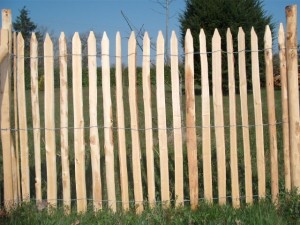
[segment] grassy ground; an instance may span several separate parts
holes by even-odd
[[[195,211],[191,211],[189,207],[185,207],[177,209],[172,208],[164,209],[159,206],[153,209],[146,209],[142,214],[137,216],[133,210],[126,212],[120,211],[116,213],[107,210],[103,210],[95,214],[91,209],[85,215],[77,215],[74,209],[70,215],[65,216],[62,208],[52,211],[52,215],[48,213],[47,208],[42,211],[38,211],[33,203],[25,204],[19,207],[6,217],[0,217],[0,224],[20,224],[24,225],[41,224],[79,225],[88,224],[237,224],[235,225],[247,224],[260,225],[300,224],[300,196],[293,193],[281,195],[278,206],[274,206],[269,199],[263,200],[251,206],[243,205],[240,209],[235,209],[230,206],[209,205],[201,202],[199,208]]]
[[[86,153],[86,177],[87,197],[92,198],[92,181],[89,138],[89,129],[85,129]],[[255,131],[255,127],[251,127],[250,132],[251,158],[252,164],[253,194],[258,195],[256,162]],[[244,185],[244,173],[242,129],[238,126],[238,152],[239,174],[240,188],[241,196],[245,195]],[[175,199],[174,192],[174,168],[173,135],[171,130],[168,130],[169,169],[170,183],[170,191],[171,199]],[[131,137],[130,130],[126,130],[127,159],[128,165],[129,187],[129,194],[130,200],[134,200],[133,187],[131,144]],[[154,138],[154,148],[156,185],[156,200],[160,201],[160,183],[159,152],[157,130],[153,130]],[[76,199],[75,184],[74,146],[73,129],[69,129],[70,170],[71,178],[72,199]],[[147,180],[146,167],[145,144],[145,132],[140,130],[140,135],[142,155],[141,163],[142,169],[142,178],[144,199],[147,200]],[[280,190],[284,191],[284,175],[281,126],[277,126],[279,170],[279,178]],[[103,200],[107,199],[107,193],[105,177],[105,162],[104,149],[103,128],[99,128],[101,163],[101,175],[103,191]],[[197,128],[198,152],[199,186],[200,198],[203,197],[202,141],[201,128]],[[35,174],[34,166],[33,131],[28,132],[30,155],[30,176],[31,198],[35,198],[34,179]],[[44,131],[41,129],[42,185],[43,199],[46,199],[47,181],[46,162],[44,136]],[[60,152],[60,131],[56,130],[57,172],[58,198],[62,199],[61,163]],[[266,179],[267,195],[270,196],[270,167],[269,163],[270,159],[269,150],[268,127],[264,126],[265,151],[266,167]],[[214,197],[217,198],[217,172],[216,149],[214,135],[214,129],[212,129],[212,151],[213,191]],[[121,200],[119,179],[120,177],[118,156],[117,129],[114,129],[115,163],[115,171],[117,200]],[[227,175],[227,195],[231,196],[230,175],[229,140],[229,128],[225,128]],[[170,85],[166,87],[167,126],[172,128],[172,102]],[[184,138],[184,189],[185,199],[189,199],[187,160],[186,147]],[[196,125],[201,126],[201,90],[196,85]],[[144,117],[142,88],[138,86],[139,123],[140,127],[144,128]],[[125,127],[130,127],[130,119],[128,97],[128,86],[124,86]],[[99,127],[103,126],[103,119],[102,90],[100,86],[98,89],[98,115]],[[88,88],[83,88],[85,126],[89,126]],[[152,97],[153,127],[157,127],[156,96],[154,85],[152,88]],[[249,116],[249,124],[255,124],[254,118],[253,97],[250,92],[248,96]],[[280,91],[276,91],[275,94],[277,121],[281,121],[281,102]],[[30,91],[26,91],[27,105],[28,128],[32,127]],[[224,119],[225,125],[229,125],[229,101],[228,96],[224,96]],[[69,126],[73,127],[73,108],[72,91],[70,88],[69,93]],[[55,98],[56,106],[55,110],[56,126],[59,127],[59,89],[55,89]],[[44,127],[44,92],[40,91],[40,105],[41,127]],[[262,89],[263,115],[263,121],[267,124],[266,92]],[[115,88],[112,86],[112,94],[114,125],[116,128],[117,122],[115,105]],[[241,124],[240,101],[237,94],[237,124]],[[211,97],[211,125],[213,125],[212,95]],[[182,108],[185,113],[185,102],[183,97]],[[3,184],[3,179],[0,173],[0,188]],[[0,161],[0,171],[2,171],[2,164]],[[71,209],[76,207],[75,201]]]

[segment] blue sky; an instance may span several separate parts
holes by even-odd
[[[62,31],[68,34],[72,34],[76,31],[82,32],[92,30],[102,33],[103,31],[107,32],[109,36],[114,36],[117,31],[121,32],[122,36],[129,36],[130,29],[121,14],[121,9],[130,20],[135,27],[139,28],[143,26],[149,32],[150,36],[156,36],[159,30],[164,30],[165,24],[165,16],[158,12],[163,12],[163,9],[153,0],[77,0],[2,0],[0,4],[2,8],[11,8],[13,15],[13,21],[19,13],[19,11],[25,4],[30,11],[30,15],[33,21],[40,25],[44,26],[51,30],[56,34]],[[264,8],[268,14],[273,15],[275,23],[285,22],[285,14],[284,9],[286,5],[295,4],[300,3],[300,0],[264,0]],[[179,31],[179,27],[178,18],[185,5],[184,0],[175,0],[172,4],[170,9],[173,16],[170,21],[170,30]],[[300,24],[300,15],[298,15],[298,24]]]
[[[33,21],[39,25],[44,26],[56,36],[62,31],[66,32],[67,37],[72,35],[75,31],[82,32],[86,32],[92,30],[101,35],[105,30],[113,44],[117,30],[121,32],[121,36],[125,39],[130,36],[130,29],[121,13],[121,9],[137,29],[142,27],[149,32],[150,38],[155,42],[159,30],[165,31],[165,18],[162,7],[153,0],[63,0],[1,0],[0,8],[7,8],[12,9],[13,21],[19,13],[19,10],[25,5],[30,11],[30,16]],[[300,0],[264,0],[263,2],[265,11],[272,16],[277,27],[281,21],[285,24],[285,6],[298,3],[298,23],[300,27]],[[172,17],[170,21],[169,31],[175,30],[179,38],[179,24],[178,20],[180,13],[184,10],[185,4],[185,0],[174,0],[170,7],[170,13]]]

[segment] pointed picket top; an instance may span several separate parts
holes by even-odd
[[[157,46],[156,51],[157,49],[157,55],[164,54],[164,38],[162,32],[163,31],[159,31],[157,39]]]
[[[212,40],[213,44],[214,43],[212,47],[213,47],[213,52],[221,50],[221,37],[219,33],[218,29],[215,29]]]
[[[44,43],[46,45],[47,43],[50,47],[50,45],[53,46],[53,43],[49,34],[47,32],[46,35]]]
[[[102,55],[108,55],[109,53],[109,40],[107,35],[105,31],[103,34],[103,35],[101,43],[101,47]]]
[[[258,41],[257,35],[253,26],[251,29],[251,45],[253,43],[257,43]]]
[[[217,43],[221,42],[221,37],[219,33],[218,29],[215,29],[212,40],[214,42],[219,42]]]
[[[178,41],[177,36],[175,32],[176,31],[172,31],[171,36],[171,45],[175,45],[173,46],[177,45],[176,46],[178,45]]]
[[[72,54],[76,54],[81,55],[82,50],[81,49],[81,42],[80,37],[78,32],[75,32],[72,39]]]
[[[170,42],[170,47],[171,57],[174,56],[178,57],[178,41],[177,36],[175,32],[176,31],[172,31]]]
[[[200,44],[199,42],[200,48],[200,52],[202,53],[206,53],[207,49],[206,51],[206,35],[204,29],[202,29],[201,27],[199,36]]]
[[[66,37],[64,32],[62,32],[60,33],[59,42],[67,40],[66,39]]]
[[[193,39],[190,29],[187,29],[185,37],[185,52],[186,54],[189,53],[193,52]]]
[[[18,48],[18,49],[23,48],[24,48],[24,40],[22,35],[20,31],[17,36]],[[24,55],[24,53],[21,53],[21,55]]]
[[[226,38],[227,42],[230,41],[228,42],[232,42],[232,33],[230,28],[228,28],[226,34]]]
[[[116,34],[116,64],[121,63],[122,48],[121,43],[122,45],[121,39],[121,35],[119,31]]]
[[[116,43],[120,43],[121,41],[121,35],[119,31],[116,33]]]
[[[31,43],[33,43],[37,42],[37,40],[35,32],[33,32],[31,36]]]
[[[128,55],[130,56],[132,54],[136,54],[136,39],[134,31],[132,31],[130,37],[128,41]]]
[[[272,47],[272,35],[269,25],[267,25],[265,31],[264,39],[265,43],[265,49],[271,49]]]
[[[44,51],[45,57],[49,56],[53,56],[53,43],[51,39],[49,34],[47,33],[45,38],[44,45]]]
[[[148,33],[149,32],[145,32],[143,39],[143,46],[146,46],[150,45],[150,39]]]
[[[242,42],[240,41],[245,40],[245,34],[242,28],[243,27],[239,27],[238,34],[238,42]],[[240,50],[244,50],[246,49],[242,49]]]
[[[36,51],[38,44],[38,43],[35,33],[33,32],[31,36],[30,43],[30,57],[37,57],[37,49]]]
[[[278,33],[278,44],[280,49],[284,48],[285,38],[284,30],[283,25],[284,24],[280,23]]]
[[[93,31],[90,31],[87,42],[88,42],[88,55],[91,56],[96,56],[96,38]]]

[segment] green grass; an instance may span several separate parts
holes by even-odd
[[[137,216],[133,209],[127,212],[120,211],[113,213],[107,209],[94,213],[91,207],[84,215],[78,215],[73,208],[71,215],[65,216],[62,208],[54,210],[49,214],[47,209],[38,212],[34,203],[23,204],[6,217],[0,218],[0,224],[15,225],[20,224],[24,225],[41,224],[79,225],[88,224],[229,224],[266,225],[270,224],[274,225],[287,224],[300,224],[300,196],[293,193],[286,193],[280,197],[279,203],[277,207],[273,205],[269,199],[262,200],[254,205],[243,205],[238,210],[228,205],[224,206],[215,205],[211,205],[201,202],[198,209],[193,211],[188,207],[163,209],[160,205],[153,209],[146,208],[142,214]]]
[[[98,89],[98,115],[100,143],[102,191],[103,199],[107,199],[107,193],[105,175],[104,139],[103,134],[103,119],[102,90],[100,86]],[[89,129],[85,129],[86,155],[86,176],[87,198],[92,198],[92,177],[89,140]],[[174,156],[173,135],[171,130],[168,130],[169,169],[170,183],[170,191],[171,199],[175,200],[174,187]],[[241,196],[245,195],[243,151],[242,133],[242,129],[238,126],[238,154],[239,172],[240,190]],[[73,130],[69,128],[69,150],[71,181],[71,191],[72,199],[76,199],[75,184],[74,143]],[[128,165],[129,187],[129,199],[134,201],[132,167],[131,140],[130,130],[126,130],[127,161]],[[156,199],[160,202],[160,177],[159,156],[158,137],[157,130],[153,130],[154,138],[154,155],[155,159]],[[255,131],[254,127],[250,129],[250,140],[252,160],[253,194],[258,195],[256,162]],[[140,134],[142,157],[141,161],[142,171],[143,192],[144,198],[147,201],[147,184],[145,142],[145,132],[140,130]],[[281,126],[277,126],[279,171],[280,190],[284,191],[284,174],[282,144],[282,135]],[[35,172],[34,166],[33,131],[28,132],[30,155],[30,176],[31,198],[35,198],[34,181]],[[197,128],[198,152],[199,187],[200,199],[203,195],[202,143],[201,128]],[[44,136],[44,130],[41,130],[42,184],[43,199],[46,199],[47,182],[46,162]],[[266,179],[267,195],[270,196],[270,160],[269,149],[268,127],[264,126],[265,151],[266,167]],[[120,193],[121,192],[119,182],[120,178],[118,152],[117,129],[113,129],[115,153],[115,172],[117,200],[121,200]],[[58,199],[62,199],[61,161],[60,154],[60,133],[56,130],[57,171]],[[212,129],[212,151],[213,191],[214,197],[217,198],[217,170],[216,151],[214,129]],[[231,196],[230,175],[229,140],[229,128],[225,128],[226,151],[227,195]],[[172,102],[170,85],[166,85],[166,100],[167,126],[172,128]],[[138,86],[138,91],[139,123],[140,128],[144,128],[144,117],[142,87]],[[184,138],[184,191],[185,199],[189,199],[189,194],[186,147]],[[196,85],[196,125],[201,127],[201,93]],[[130,128],[130,120],[128,96],[128,86],[124,85],[125,126]],[[85,126],[89,126],[88,88],[83,88],[83,97]],[[155,86],[152,86],[152,97],[153,127],[157,127],[156,97]],[[281,103],[280,90],[275,91],[276,111],[277,120],[281,122]],[[28,128],[32,127],[32,119],[30,95],[30,91],[26,91]],[[254,119],[253,97],[251,93],[248,94],[249,118],[249,124],[255,124]],[[59,106],[59,89],[55,89],[55,102],[56,106],[55,110],[56,126],[60,127]],[[73,128],[73,108],[72,89],[69,89],[69,126]],[[229,125],[229,101],[228,96],[224,96],[224,119],[225,125]],[[44,92],[39,92],[40,102],[41,127],[44,127]],[[267,124],[266,91],[262,88],[263,116],[263,121]],[[113,126],[117,126],[115,95],[115,87],[112,87],[113,117]],[[241,119],[239,95],[237,95],[237,124],[241,124]],[[213,120],[212,97],[211,95],[211,125],[214,124]],[[185,113],[185,100],[183,95],[182,109]],[[3,178],[1,173],[0,182],[0,186],[3,186]],[[0,171],[2,171],[2,164],[0,161]],[[72,208],[77,206],[74,201]],[[117,203],[120,209],[121,204]]]

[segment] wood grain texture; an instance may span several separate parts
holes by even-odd
[[[148,199],[150,207],[154,207],[156,202],[155,195],[155,183],[154,160],[153,138],[152,121],[152,101],[151,94],[152,96],[151,90],[150,59],[150,39],[147,31],[144,36],[143,43],[143,69],[142,73],[143,79],[143,97],[144,103],[145,125],[146,151],[147,165],[147,177]]]
[[[236,93],[235,78],[234,55],[232,35],[230,29],[228,28],[226,33],[227,51],[228,76],[229,98],[229,109],[230,131],[230,156],[231,178],[232,204],[236,208],[240,207],[240,201],[239,180],[238,162],[237,141],[237,126],[236,117],[237,119],[236,112]]]
[[[20,32],[17,37],[18,48],[17,51],[17,85],[18,112],[19,120],[19,132],[20,142],[21,176],[22,198],[23,201],[28,202],[30,199],[30,188],[29,165],[29,154],[28,143],[27,120],[26,108],[25,91],[25,80],[24,75],[25,77],[24,66],[24,40]]]
[[[224,124],[223,105],[222,82],[222,74],[221,67],[222,69],[221,60],[221,38],[217,29],[216,29],[213,36],[212,41],[212,66],[213,88],[213,97],[215,128],[216,143],[217,159],[218,183],[218,192],[219,204],[226,204],[226,172],[225,141]]]
[[[73,97],[74,125],[74,141],[75,163],[75,175],[76,187],[77,209],[77,213],[82,213],[86,212],[87,208],[86,189],[85,164],[85,152],[84,129],[83,107],[82,78],[82,58],[81,41],[78,33],[76,32],[72,39],[72,67],[73,75],[72,73]]]
[[[250,147],[249,127],[248,114],[248,110],[247,87],[246,65],[245,52],[245,34],[242,28],[240,26],[238,34],[238,48],[239,78],[240,99],[241,103],[242,128],[243,136],[244,159],[245,177],[245,185],[246,199],[246,203],[253,204],[252,176],[251,156]]]
[[[281,90],[281,96],[282,114],[282,118],[283,126],[282,124],[283,140],[284,165],[285,189],[288,191],[292,190],[291,189],[291,170],[290,166],[291,166],[290,154],[289,131],[289,117],[288,112],[289,114],[288,105],[288,96],[287,73],[286,50],[286,49],[284,29],[282,23],[280,23],[278,34],[279,55],[280,65]]]
[[[175,194],[176,198],[175,207],[184,206],[184,188],[183,167],[183,152],[182,145],[183,147],[182,138],[182,126],[181,122],[182,118],[181,112],[180,93],[180,85],[178,65],[178,41],[175,32],[173,31],[171,36],[170,47],[171,76],[172,94],[172,98],[173,120],[173,129],[174,141],[175,175]]]
[[[50,206],[56,208],[57,204],[57,184],[56,161],[55,122],[54,87],[54,61],[53,44],[48,33],[46,36],[44,43],[44,72],[45,80],[44,95],[45,103],[44,107],[45,117],[44,115],[45,121],[45,143],[46,159],[47,175],[48,173],[47,180],[47,201]]]
[[[124,210],[128,210],[129,208],[128,179],[128,175],[126,145],[125,127],[124,110],[123,91],[122,68],[122,63],[121,40],[121,36],[119,32],[116,35],[116,75],[115,73],[116,79],[116,91],[117,123],[119,128],[118,131],[118,140],[119,154],[120,174],[121,190],[122,206]]]
[[[275,107],[274,84],[273,64],[272,43],[272,35],[269,26],[266,26],[265,34],[264,39],[264,43],[265,53],[264,51],[265,58],[266,80],[267,100],[268,114],[269,132],[270,154],[271,160],[270,158],[271,166],[271,185],[272,201],[276,203],[278,199],[279,188],[278,166],[278,160],[277,137],[276,120],[275,111]]]
[[[30,64],[31,86],[31,97],[32,119],[32,126],[37,129],[33,129],[34,143],[34,151],[35,173],[35,188],[36,200],[37,204],[40,204],[42,200],[41,174],[41,155],[40,142],[41,138],[40,125],[40,117],[39,98],[38,75],[38,42],[35,33],[32,33],[30,44]]]
[[[104,130],[104,147],[105,155],[106,177],[107,188],[108,200],[108,204],[110,209],[114,212],[116,211],[116,197],[115,188],[114,155],[113,135],[112,130],[113,121],[112,112],[111,94],[110,83],[110,72],[109,49],[109,40],[105,32],[104,32],[101,43],[102,55],[101,60],[102,58],[102,82],[103,100],[103,104]]]
[[[67,129],[69,120],[68,103],[68,75],[67,70],[68,72],[67,65],[67,43],[66,38],[64,33],[61,33],[59,40],[59,55],[60,55],[59,59],[60,81],[60,125],[62,129],[60,131],[61,156],[62,170],[63,197],[63,200],[65,212],[68,215],[71,211],[71,189],[70,184],[69,151],[69,147],[68,138],[69,134]]]
[[[198,185],[198,170],[197,147],[197,142],[196,131],[195,124],[196,126],[195,105],[194,80],[194,57],[193,40],[190,29],[188,29],[185,36],[185,80],[186,102],[186,136],[188,160],[189,181],[190,201],[192,210],[197,209],[198,205],[199,192]]]
[[[129,39],[128,44],[128,73],[129,85],[128,89],[129,95],[129,100],[131,128],[132,148],[132,158],[133,174],[134,190],[134,194],[136,211],[139,215],[144,209],[143,204],[143,194],[141,172],[141,163],[140,161],[141,157],[140,140],[138,128],[138,112],[137,99],[136,76],[136,40],[134,32],[132,32]]]
[[[266,198],[266,180],[265,176],[266,170],[265,166],[264,141],[264,137],[263,120],[262,111],[261,90],[260,71],[259,67],[258,44],[257,36],[253,27],[251,30],[251,51],[252,73],[253,99],[254,105],[255,122],[256,126],[255,132],[256,138],[256,159],[257,163],[258,179],[258,192],[259,198]]]
[[[168,207],[170,203],[169,188],[169,183],[168,150],[167,140],[166,121],[166,115],[165,98],[164,75],[164,39],[161,31],[160,31],[157,38],[157,45],[156,50],[157,48],[156,65],[156,89],[157,105],[158,127],[159,150],[160,156],[160,165],[161,195],[161,199],[164,207]]]
[[[199,37],[200,49],[201,55],[200,53],[201,68],[202,102],[201,104],[202,108],[202,150],[203,170],[204,192],[204,197],[207,202],[212,202],[213,198],[212,177],[211,153],[211,123],[210,100],[210,96],[208,72],[208,61],[206,51],[207,53],[206,41],[206,37],[205,32],[201,28]]]

